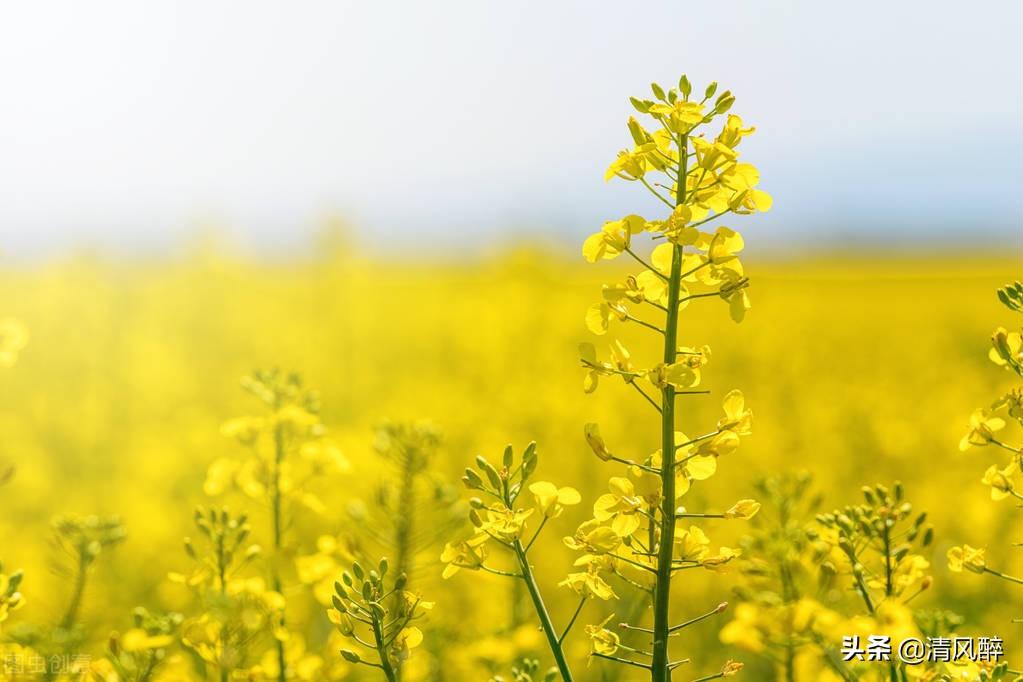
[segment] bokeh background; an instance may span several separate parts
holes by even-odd
[[[582,439],[582,423],[599,420],[608,439],[653,451],[657,430],[647,407],[616,386],[583,396],[575,347],[587,337],[583,312],[623,270],[581,263],[578,244],[604,220],[659,208],[632,184],[603,182],[604,167],[627,142],[628,97],[685,71],[698,86],[714,78],[739,96],[734,110],[759,129],[741,148],[775,198],[774,210],[742,221],[754,308],[740,327],[714,306],[687,317],[685,340],[715,348],[708,379],[715,392],[741,386],[757,416],[757,433],[699,496],[711,507],[750,496],[754,479],[784,471],[811,470],[829,509],[858,501],[860,485],[899,479],[936,526],[932,602],[963,614],[968,632],[1003,636],[1016,652],[1018,599],[1000,583],[946,572],[943,552],[954,543],[993,544],[1019,531],[1008,501],[993,505],[979,480],[990,454],[956,451],[970,412],[1008,386],[986,357],[991,329],[1007,322],[993,290],[1023,272],[1023,196],[1018,190],[1023,146],[1018,3],[864,2],[847,5],[808,2],[658,3],[202,3],[39,2],[0,9],[0,67],[6,100],[0,135],[0,314],[24,321],[32,339],[0,388],[0,459],[16,471],[1,493],[0,559],[26,570],[24,621],[53,621],[66,599],[67,581],[50,571],[49,520],[62,513],[118,514],[130,535],[90,585],[84,615],[96,652],[136,605],[184,610],[186,598],[164,578],[187,562],[181,548],[210,463],[235,447],[218,433],[223,421],[254,409],[237,380],[256,366],[296,369],[322,394],[324,420],[341,443],[352,468],[319,490],[328,507],[319,519],[306,519],[295,554],[313,553],[317,534],[345,535],[349,508],[381,474],[371,446],[380,421],[430,419],[446,434],[434,472],[453,483],[473,455],[538,440],[542,475],[596,497],[615,470],[597,465]],[[522,652],[543,651],[531,628],[516,629],[501,581],[462,574],[445,584],[425,568],[420,588],[438,603],[432,656],[448,661],[455,679],[483,679]],[[561,520],[539,562],[557,614],[571,611],[575,598],[554,588],[572,560],[557,538],[587,516],[578,508]],[[735,577],[698,576],[679,589],[679,610],[728,597]],[[698,670],[712,670],[729,654],[712,627],[691,636]],[[717,400],[694,401],[683,419],[694,429],[716,418]],[[1023,564],[1004,544],[992,551],[1009,571]],[[715,537],[736,539],[743,529],[711,522]],[[294,608],[311,621],[323,614],[308,604]]]

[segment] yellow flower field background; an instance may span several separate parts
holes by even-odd
[[[238,382],[257,368],[294,370],[319,394],[322,421],[339,448],[291,515],[281,563],[295,679],[376,679],[372,671],[345,663],[337,653],[343,644],[316,596],[351,564],[350,547],[371,542],[376,487],[395,475],[378,453],[381,425],[429,422],[441,437],[413,521],[419,544],[409,584],[435,605],[418,625],[425,637],[406,669],[407,679],[486,680],[526,654],[551,662],[522,590],[500,576],[459,574],[441,580],[443,543],[468,535],[460,475],[478,453],[497,461],[507,442],[520,450],[535,439],[542,457],[535,478],[578,488],[584,501],[551,521],[540,552],[532,553],[550,611],[564,624],[579,598],[558,584],[570,570],[574,555],[556,539],[573,533],[616,470],[595,457],[583,437],[583,424],[598,421],[607,442],[626,444],[636,458],[657,450],[657,415],[617,380],[584,395],[577,346],[593,339],[582,320],[600,286],[626,275],[623,262],[594,267],[559,248],[509,247],[487,256],[419,259],[413,254],[372,254],[335,239],[314,258],[269,264],[214,248],[198,248],[181,258],[147,263],[84,255],[0,272],[1,314],[22,321],[31,340],[0,379],[0,472],[14,468],[1,492],[0,555],[5,570],[24,569],[24,604],[4,622],[5,634],[29,624],[53,625],[64,611],[73,585],[53,569],[52,518],[63,515],[119,516],[128,533],[122,543],[103,550],[84,592],[79,619],[88,633],[83,648],[95,662],[107,655],[108,634],[130,630],[135,607],[196,615],[190,591],[167,576],[191,570],[182,538],[196,536],[192,510],[198,505],[248,513],[252,543],[271,545],[269,509],[235,492],[218,493],[207,472],[218,459],[240,457],[240,445],[220,432],[226,422],[261,410]],[[1023,655],[1015,618],[1023,615],[1008,583],[947,571],[944,553],[954,544],[992,545],[987,558],[1009,573],[1023,572],[1023,561],[1004,539],[1019,539],[1011,498],[994,504],[979,477],[993,460],[986,450],[957,451],[972,410],[1012,385],[987,359],[991,329],[1011,322],[993,292],[1019,276],[1019,259],[995,254],[862,253],[746,259],[753,307],[743,325],[734,325],[721,302],[688,307],[679,343],[714,349],[701,385],[713,394],[680,400],[682,429],[714,422],[724,394],[739,386],[756,417],[754,434],[721,463],[722,474],[686,496],[687,508],[723,511],[740,499],[755,497],[754,481],[784,472],[809,471],[825,511],[861,501],[860,486],[901,480],[915,509],[928,512],[936,540],[923,551],[936,581],[913,605],[946,608],[964,616],[963,632],[1004,637],[1010,661]],[[715,671],[729,658],[747,662],[746,679],[769,679],[769,663],[718,638],[732,612],[720,618],[686,631],[678,647],[694,660],[680,680]],[[676,580],[673,609],[695,616],[732,597],[739,575],[687,570]],[[633,679],[600,662],[584,667],[589,645],[580,628],[565,644],[584,680]],[[159,679],[201,679],[192,652],[173,642]],[[737,546],[750,525],[743,521],[711,520],[701,525],[717,543]],[[653,352],[652,340],[633,324],[620,333],[634,354]],[[580,622],[599,623],[619,605],[590,602]],[[770,239],[754,222],[744,227],[751,254]]]

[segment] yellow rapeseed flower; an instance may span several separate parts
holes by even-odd
[[[950,571],[955,572],[961,572],[965,569],[977,573],[982,573],[986,570],[985,550],[972,547],[968,545],[951,547],[947,552],[948,566]]]
[[[530,485],[529,490],[534,496],[536,510],[546,518],[555,518],[561,515],[565,507],[581,503],[581,496],[576,489],[569,487],[560,488],[552,483],[545,481],[539,481]]]

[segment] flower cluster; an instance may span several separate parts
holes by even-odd
[[[187,586],[196,597],[196,613],[181,624],[181,642],[210,669],[223,678],[237,671],[249,670],[254,664],[249,650],[264,640],[275,640],[287,638],[283,628],[284,597],[269,587],[263,578],[245,571],[262,553],[259,545],[249,543],[251,528],[246,515],[234,515],[226,508],[200,508],[196,509],[193,517],[198,536],[184,539],[185,552],[194,563],[189,573],[172,573],[169,580]]]
[[[562,646],[565,636],[578,615],[578,609],[563,634],[557,631],[542,598],[528,554],[548,522],[560,516],[567,507],[581,503],[581,496],[574,488],[558,486],[548,481],[528,482],[540,463],[536,443],[530,443],[518,458],[512,445],[505,447],[499,467],[481,455],[476,458],[476,468],[465,469],[462,481],[468,490],[478,491],[487,496],[487,501],[475,496],[470,501],[469,518],[474,529],[471,536],[446,545],[441,555],[444,579],[450,578],[460,570],[480,571],[524,581],[544,634],[564,680],[572,680],[569,665]],[[488,561],[492,547],[509,555],[514,569],[496,567]],[[603,594],[610,589],[597,579],[587,586],[584,581],[572,587],[583,593],[594,590]],[[518,503],[525,493],[532,504],[527,507]],[[535,519],[535,530],[527,537],[528,524]]]
[[[844,637],[888,636],[896,643],[909,638],[948,637],[962,620],[952,613],[917,609],[916,600],[933,586],[926,551],[933,542],[933,532],[924,513],[916,514],[904,497],[903,485],[863,487],[864,503],[814,515],[821,499],[809,493],[810,477],[805,474],[791,474],[763,480],[757,487],[770,506],[769,520],[754,522],[754,530],[742,541],[746,552],[739,566],[745,582],[736,590],[740,600],[733,619],[721,632],[721,640],[762,656],[764,665],[774,669],[777,679],[842,681],[867,680],[882,682],[898,679],[980,679],[981,669],[971,661],[925,661],[909,668],[896,659],[883,663],[847,659],[838,648]]]
[[[141,681],[155,678],[168,659],[168,652],[177,640],[177,631],[182,622],[182,616],[176,613],[164,614],[156,614],[140,607],[133,612],[133,626],[122,633],[113,632],[108,639],[108,656],[93,666],[92,672],[100,679],[134,680]]]
[[[623,644],[619,636],[602,625],[587,625],[593,656],[648,670],[653,681],[666,680],[681,661],[671,661],[668,636],[699,618],[672,626],[669,611],[671,580],[679,571],[695,568],[721,571],[741,553],[729,547],[714,548],[704,531],[692,521],[703,518],[749,519],[759,511],[759,503],[745,498],[721,513],[693,513],[684,506],[684,496],[697,483],[715,475],[720,457],[731,455],[752,431],[752,414],[739,390],[728,392],[723,399],[724,414],[713,429],[694,438],[679,429],[680,399],[703,392],[704,370],[711,356],[710,347],[679,344],[680,312],[700,299],[718,299],[727,303],[732,320],[741,322],[750,308],[749,279],[739,257],[745,245],[741,234],[715,220],[771,209],[771,197],[758,188],[759,174],[755,167],[739,160],[739,144],[755,130],[730,111],[735,99],[728,90],[718,95],[716,83],[694,98],[691,82],[683,75],[675,89],[652,85],[653,99],[632,98],[633,107],[656,124],[652,133],[633,117],[627,123],[634,147],[621,152],[605,175],[639,183],[669,209],[667,217],[652,220],[634,214],[608,223],[583,243],[583,257],[591,263],[626,255],[642,267],[637,273],[603,287],[602,300],[587,311],[586,326],[596,335],[610,334],[614,322],[634,325],[656,335],[663,353],[656,364],[638,364],[620,338],[611,339],[609,360],[600,359],[592,343],[580,345],[586,393],[596,390],[600,377],[619,377],[657,412],[662,447],[646,456],[625,455],[605,442],[596,423],[584,428],[585,439],[598,458],[626,466],[625,475],[610,478],[607,492],[594,503],[592,516],[565,543],[581,553],[576,565],[585,570],[570,576],[568,585],[584,596],[615,597],[607,578],[645,594],[654,612],[651,627],[622,623],[628,634],[646,633],[650,648]],[[645,234],[656,244],[646,258],[640,253],[635,237]],[[720,675],[732,675],[741,665],[728,663]],[[703,131],[718,118],[722,123],[715,134]]]
[[[326,504],[309,488],[314,481],[349,470],[348,460],[329,436],[319,416],[319,398],[317,393],[306,388],[300,376],[275,369],[257,371],[242,380],[242,387],[264,405],[264,414],[234,418],[223,425],[222,433],[246,448],[244,458],[219,458],[210,465],[204,487],[209,496],[218,496],[235,489],[245,497],[261,503],[269,510],[271,543],[268,550],[269,586],[259,578],[245,582],[254,589],[251,596],[264,607],[273,623],[276,655],[268,656],[262,667],[276,669],[275,677],[282,681],[296,664],[289,657],[303,661],[307,656],[300,639],[291,637],[286,627],[283,568],[288,554],[292,549],[288,542],[287,531],[298,508],[321,514],[326,511]]]
[[[737,565],[743,581],[736,589],[738,600],[732,619],[719,633],[722,641],[766,658],[774,669],[778,679],[791,680],[816,679],[822,670],[834,670],[840,663],[825,654],[822,628],[831,626],[842,618],[829,603],[828,594],[835,588],[836,572],[830,559],[830,545],[822,540],[811,518],[821,500],[810,493],[811,477],[804,472],[763,479],[756,484],[758,493],[765,502],[766,512],[754,519],[750,531],[742,540],[743,556]]]
[[[364,650],[342,649],[341,656],[350,663],[366,665],[380,670],[388,682],[396,682],[400,679],[401,669],[411,655],[411,651],[423,642],[423,632],[412,623],[422,618],[434,605],[407,589],[407,575],[399,574],[389,578],[389,567],[387,559],[381,559],[376,567],[367,571],[357,562],[353,563],[350,570],[343,573],[340,581],[335,582],[331,608],[327,615],[342,635],[359,645]],[[372,651],[376,660],[368,660],[366,650]]]
[[[23,606],[24,600],[19,590],[23,575],[21,571],[15,571],[9,574],[5,573],[2,563],[0,563],[0,626],[8,619],[11,612]]]
[[[349,470],[348,460],[329,436],[319,417],[319,399],[316,393],[304,387],[300,375],[285,374],[276,369],[256,372],[242,380],[242,387],[260,401],[266,408],[266,414],[237,417],[222,424],[221,433],[244,447],[245,457],[220,457],[210,465],[204,486],[205,492],[211,496],[219,496],[232,489],[275,508],[282,517],[290,506],[300,506],[318,513],[325,511],[325,504],[304,485],[314,478]]]
[[[1016,431],[1023,427],[1023,385],[1018,385],[1007,391],[988,407],[975,410],[971,416],[968,430],[960,442],[960,449],[964,451],[977,447],[990,447],[1007,453],[1007,458],[1000,463],[989,465],[980,482],[989,488],[991,500],[997,501],[1008,499],[1023,500],[1021,468],[1023,470],[1023,442],[1012,442],[1005,434],[1011,424],[1015,424]],[[1009,331],[999,326],[993,334],[989,358],[995,365],[1016,376],[1023,377],[1023,331]],[[1014,577],[988,565],[985,549],[964,545],[950,548],[947,555],[949,569],[957,573],[965,571],[997,577],[1013,583],[1023,583],[1023,578]],[[1023,283],[1017,281],[998,290],[997,297],[1011,312],[1023,313]]]
[[[582,500],[576,489],[542,481],[526,485],[537,464],[536,446],[529,446],[518,461],[509,447],[499,468],[482,457],[463,479],[469,488],[482,491],[496,501],[473,499],[470,517],[477,531],[470,537],[445,547],[446,577],[464,568],[524,579],[560,675],[567,682],[574,678],[562,644],[588,601],[617,600],[622,589],[636,590],[654,613],[651,625],[621,623],[629,641],[606,627],[611,618],[586,626],[591,656],[647,671],[652,682],[666,682],[676,668],[689,660],[671,660],[668,643],[682,628],[723,611],[723,606],[675,625],[670,618],[671,579],[687,569],[725,570],[741,551],[714,544],[696,523],[700,518],[750,519],[761,507],[754,499],[742,499],[721,513],[687,510],[684,497],[694,485],[715,475],[720,457],[732,455],[752,430],[752,415],[741,392],[733,390],[723,394],[723,414],[714,427],[695,437],[680,429],[681,399],[712,391],[702,388],[710,347],[679,343],[680,313],[699,299],[724,300],[734,321],[741,322],[750,308],[749,279],[739,257],[745,242],[738,232],[717,222],[725,217],[770,210],[772,197],[758,188],[760,174],[752,165],[739,161],[738,146],[754,130],[730,112],[735,97],[712,84],[696,97],[687,76],[682,76],[676,89],[652,85],[653,99],[631,98],[634,109],[654,122],[652,133],[633,117],[626,124],[634,145],[620,153],[604,176],[639,183],[668,208],[666,216],[654,220],[633,214],[607,222],[584,242],[581,255],[591,264],[628,255],[642,269],[602,288],[601,299],[585,312],[585,327],[598,336],[610,335],[618,322],[655,334],[661,353],[657,362],[639,363],[620,338],[611,337],[609,358],[603,359],[591,343],[580,344],[584,391],[595,392],[602,377],[618,377],[654,410],[661,447],[654,452],[634,456],[607,444],[597,423],[585,424],[583,437],[598,459],[624,466],[624,471],[609,478],[606,492],[592,504],[592,514],[563,543],[578,554],[574,569],[559,585],[578,595],[578,606],[559,635],[540,596],[527,554],[547,522]],[[488,563],[491,547],[506,548],[516,559],[515,569],[507,572]],[[712,678],[735,675],[743,665],[729,660]],[[638,236],[645,235],[654,243],[648,256],[641,255]],[[534,500],[532,509],[514,504],[527,488]],[[536,529],[525,540],[527,525],[536,519]],[[721,124],[713,133],[705,129],[716,122]]]

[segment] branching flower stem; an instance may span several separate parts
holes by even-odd
[[[283,586],[279,567],[283,543],[283,518],[281,480],[281,475],[285,454],[284,434],[282,426],[279,422],[274,428],[274,460],[272,490],[272,515],[274,550],[273,563],[271,573],[273,590],[281,594]],[[276,644],[278,664],[278,682],[286,682],[287,678],[286,659],[284,642],[277,638]]]
[[[515,539],[514,546],[515,554],[519,564],[522,578],[526,585],[530,597],[560,674],[564,682],[573,682],[573,677],[562,648],[561,638],[556,631],[535,579],[525,550],[520,541]]]
[[[666,455],[662,458],[660,475],[662,491],[660,529],[654,596],[653,651],[650,669],[652,682],[670,682],[671,675],[668,652],[670,624],[670,591],[672,574],[675,526],[675,457]],[[667,366],[676,362],[679,307],[676,303],[680,298],[682,266],[682,248],[676,244],[673,248],[671,272],[668,283],[668,302],[665,326],[663,361]],[[675,388],[669,383],[662,388],[661,429],[661,453],[672,453],[676,452],[675,433]],[[677,184],[676,205],[685,204],[685,189],[688,159],[686,155],[688,140],[684,134],[677,139],[680,152],[680,180]]]

